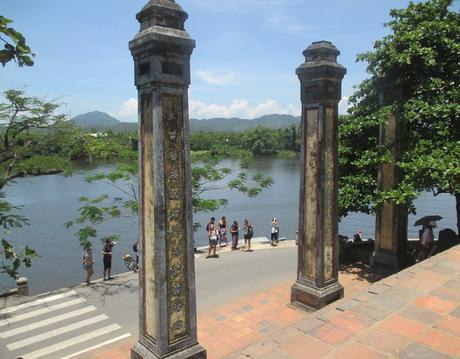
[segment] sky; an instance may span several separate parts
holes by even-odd
[[[353,94],[355,86],[367,77],[365,63],[356,63],[356,54],[372,50],[374,42],[388,33],[383,24],[389,20],[389,9],[407,7],[409,0],[378,1],[370,0],[177,0],[183,9],[190,15],[185,28],[198,44],[191,57],[190,117],[200,119],[219,117],[239,117],[249,119],[272,113],[300,115],[300,84],[294,70],[305,60],[301,52],[313,42],[321,40],[331,41],[341,52],[338,61],[348,69],[342,85],[343,98],[339,105],[340,113],[346,111],[348,97]],[[137,122],[137,91],[134,86],[133,63],[127,44],[140,29],[135,15],[149,1],[145,0],[1,0],[0,14],[15,21],[12,26],[26,37],[28,44],[36,54],[35,65],[29,68],[18,68],[12,61],[0,70],[0,92],[10,88],[24,88],[27,94],[54,99],[64,104],[61,111],[72,116],[96,110],[106,112],[122,121]]]

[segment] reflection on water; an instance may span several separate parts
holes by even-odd
[[[78,198],[82,196],[94,197],[104,193],[116,196],[121,196],[113,188],[101,183],[88,184],[82,180],[89,174],[104,170],[108,170],[109,166],[103,166],[96,170],[82,171],[70,177],[58,175],[19,179],[6,188],[5,192],[8,200],[16,205],[24,205],[22,213],[30,219],[30,225],[12,232],[8,239],[23,246],[27,244],[39,250],[41,257],[35,260],[32,269],[23,272],[30,280],[32,293],[36,293],[82,283],[84,275],[81,265],[82,252],[74,235],[75,228],[65,229],[63,224],[76,217],[79,206]],[[255,236],[269,236],[271,217],[277,217],[280,223],[281,237],[294,238],[298,223],[299,167],[299,159],[282,159],[258,158],[248,174],[259,172],[274,178],[274,185],[255,198],[249,200],[245,195],[229,190],[218,190],[206,195],[215,198],[225,198],[229,200],[228,206],[213,213],[199,213],[194,215],[194,220],[202,225],[202,229],[195,233],[195,241],[198,246],[208,244],[204,227],[211,216],[218,218],[225,214],[228,221],[237,220],[242,224],[246,217],[254,224]],[[417,216],[409,216],[409,237],[418,237],[418,227],[411,226],[419,216],[438,214],[445,218],[439,222],[439,229],[448,228],[456,229],[455,220],[455,201],[452,196],[444,195],[434,197],[429,193],[425,193],[416,202]],[[114,248],[113,272],[117,274],[126,270],[121,259],[124,254],[132,252],[132,245],[138,236],[137,218],[121,218],[102,224],[98,227],[100,237],[108,233],[118,233],[122,241]],[[360,228],[366,237],[374,237],[374,217],[360,214],[352,214],[343,219],[339,226],[339,233],[351,236]],[[96,239],[94,251],[96,277],[102,275],[102,244]],[[232,168],[238,168],[238,161],[226,160],[221,164]]]

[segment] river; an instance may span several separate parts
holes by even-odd
[[[103,194],[107,194],[120,197],[120,193],[106,184],[100,183],[87,184],[84,180],[86,176],[102,171],[107,171],[114,166],[102,166],[95,169],[82,170],[69,177],[60,174],[56,175],[17,179],[4,190],[7,200],[17,206],[23,206],[21,213],[29,219],[30,225],[12,231],[6,238],[17,246],[29,245],[38,250],[41,257],[34,259],[32,269],[23,268],[21,274],[29,278],[31,293],[34,294],[74,285],[83,281],[84,275],[81,266],[82,251],[73,235],[76,231],[75,227],[66,230],[64,223],[75,218],[80,204],[78,200],[81,196],[94,197]],[[209,197],[229,199],[228,206],[213,213],[198,213],[194,215],[194,221],[200,223],[203,229],[210,217],[214,216],[218,219],[224,214],[228,221],[237,220],[241,225],[246,217],[254,224],[255,236],[269,236],[271,218],[276,216],[280,223],[280,235],[289,239],[294,238],[298,220],[299,175],[299,159],[269,158],[258,158],[248,175],[259,171],[274,178],[274,184],[255,198],[249,199],[243,194],[225,189],[221,189],[208,194]],[[425,193],[416,201],[417,215],[409,218],[409,237],[416,238],[418,234],[418,227],[411,226],[417,218],[425,215],[438,214],[445,218],[439,222],[439,229],[448,228],[456,229],[455,202],[453,196],[443,195],[435,197],[430,193]],[[132,254],[132,245],[138,236],[137,217],[124,217],[97,225],[99,237],[113,232],[120,236],[120,243],[114,248],[113,273],[126,272],[122,259],[123,254]],[[375,217],[361,214],[352,214],[342,219],[338,231],[344,235],[352,236],[360,228],[366,237],[374,238]],[[97,238],[94,242],[94,250],[96,277],[102,276],[101,242]],[[195,233],[196,246],[205,245],[207,241],[204,229]],[[6,276],[0,275],[0,283],[5,289],[11,287],[12,283]],[[236,169],[239,161],[225,160],[220,165]]]

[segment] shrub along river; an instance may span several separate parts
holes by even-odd
[[[95,169],[84,169],[71,176],[56,175],[18,179],[5,189],[6,198],[14,205],[23,206],[21,213],[29,219],[30,225],[12,231],[7,238],[17,246],[29,245],[39,251],[40,257],[35,259],[31,269],[23,269],[21,274],[29,278],[31,293],[35,294],[77,284],[85,280],[81,263],[82,251],[75,236],[76,227],[65,228],[64,223],[77,217],[77,210],[81,205],[78,200],[81,196],[92,197],[104,194],[120,197],[120,193],[110,186],[103,183],[88,184],[83,180],[86,176],[103,171],[107,171],[115,166],[102,166]],[[299,160],[295,158],[257,158],[254,166],[248,173],[261,172],[274,178],[274,184],[255,198],[249,199],[242,194],[225,189],[216,190],[206,195],[210,198],[228,198],[228,206],[213,213],[196,213],[193,220],[203,226],[195,234],[196,246],[207,245],[207,237],[204,229],[210,217],[214,216],[217,220],[224,214],[229,221],[237,220],[241,225],[246,217],[253,223],[256,237],[264,236],[269,238],[271,217],[277,217],[280,223],[280,236],[293,239],[297,230],[299,186]],[[121,258],[125,254],[132,254],[132,244],[138,237],[137,217],[123,217],[97,225],[99,238],[105,235],[114,233],[120,235],[120,242],[114,247],[113,266],[113,274],[127,271]],[[435,233],[444,228],[456,229],[455,220],[455,201],[452,196],[442,195],[435,197],[430,193],[425,193],[416,201],[417,215],[409,218],[409,238],[418,238],[418,227],[411,226],[419,216],[437,214],[443,217]],[[342,219],[338,233],[352,237],[358,229],[362,230],[365,238],[374,238],[375,217],[361,214],[352,214]],[[102,242],[98,239],[94,240],[95,277],[102,277]],[[3,275],[0,278],[0,291],[11,287],[13,282]],[[237,169],[239,161],[225,160],[220,165]]]

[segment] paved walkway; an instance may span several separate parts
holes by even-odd
[[[385,358],[389,357],[412,358],[460,358],[460,245],[424,262],[370,285],[374,279],[370,273],[356,269],[342,271],[339,278],[345,289],[346,297],[317,312],[305,313],[288,306],[291,281],[284,282],[269,290],[246,297],[236,302],[199,315],[199,342],[208,349],[208,358],[262,358],[266,359],[301,358]],[[95,351],[79,358],[111,359],[130,358],[129,350],[135,339],[131,338],[116,345]]]

